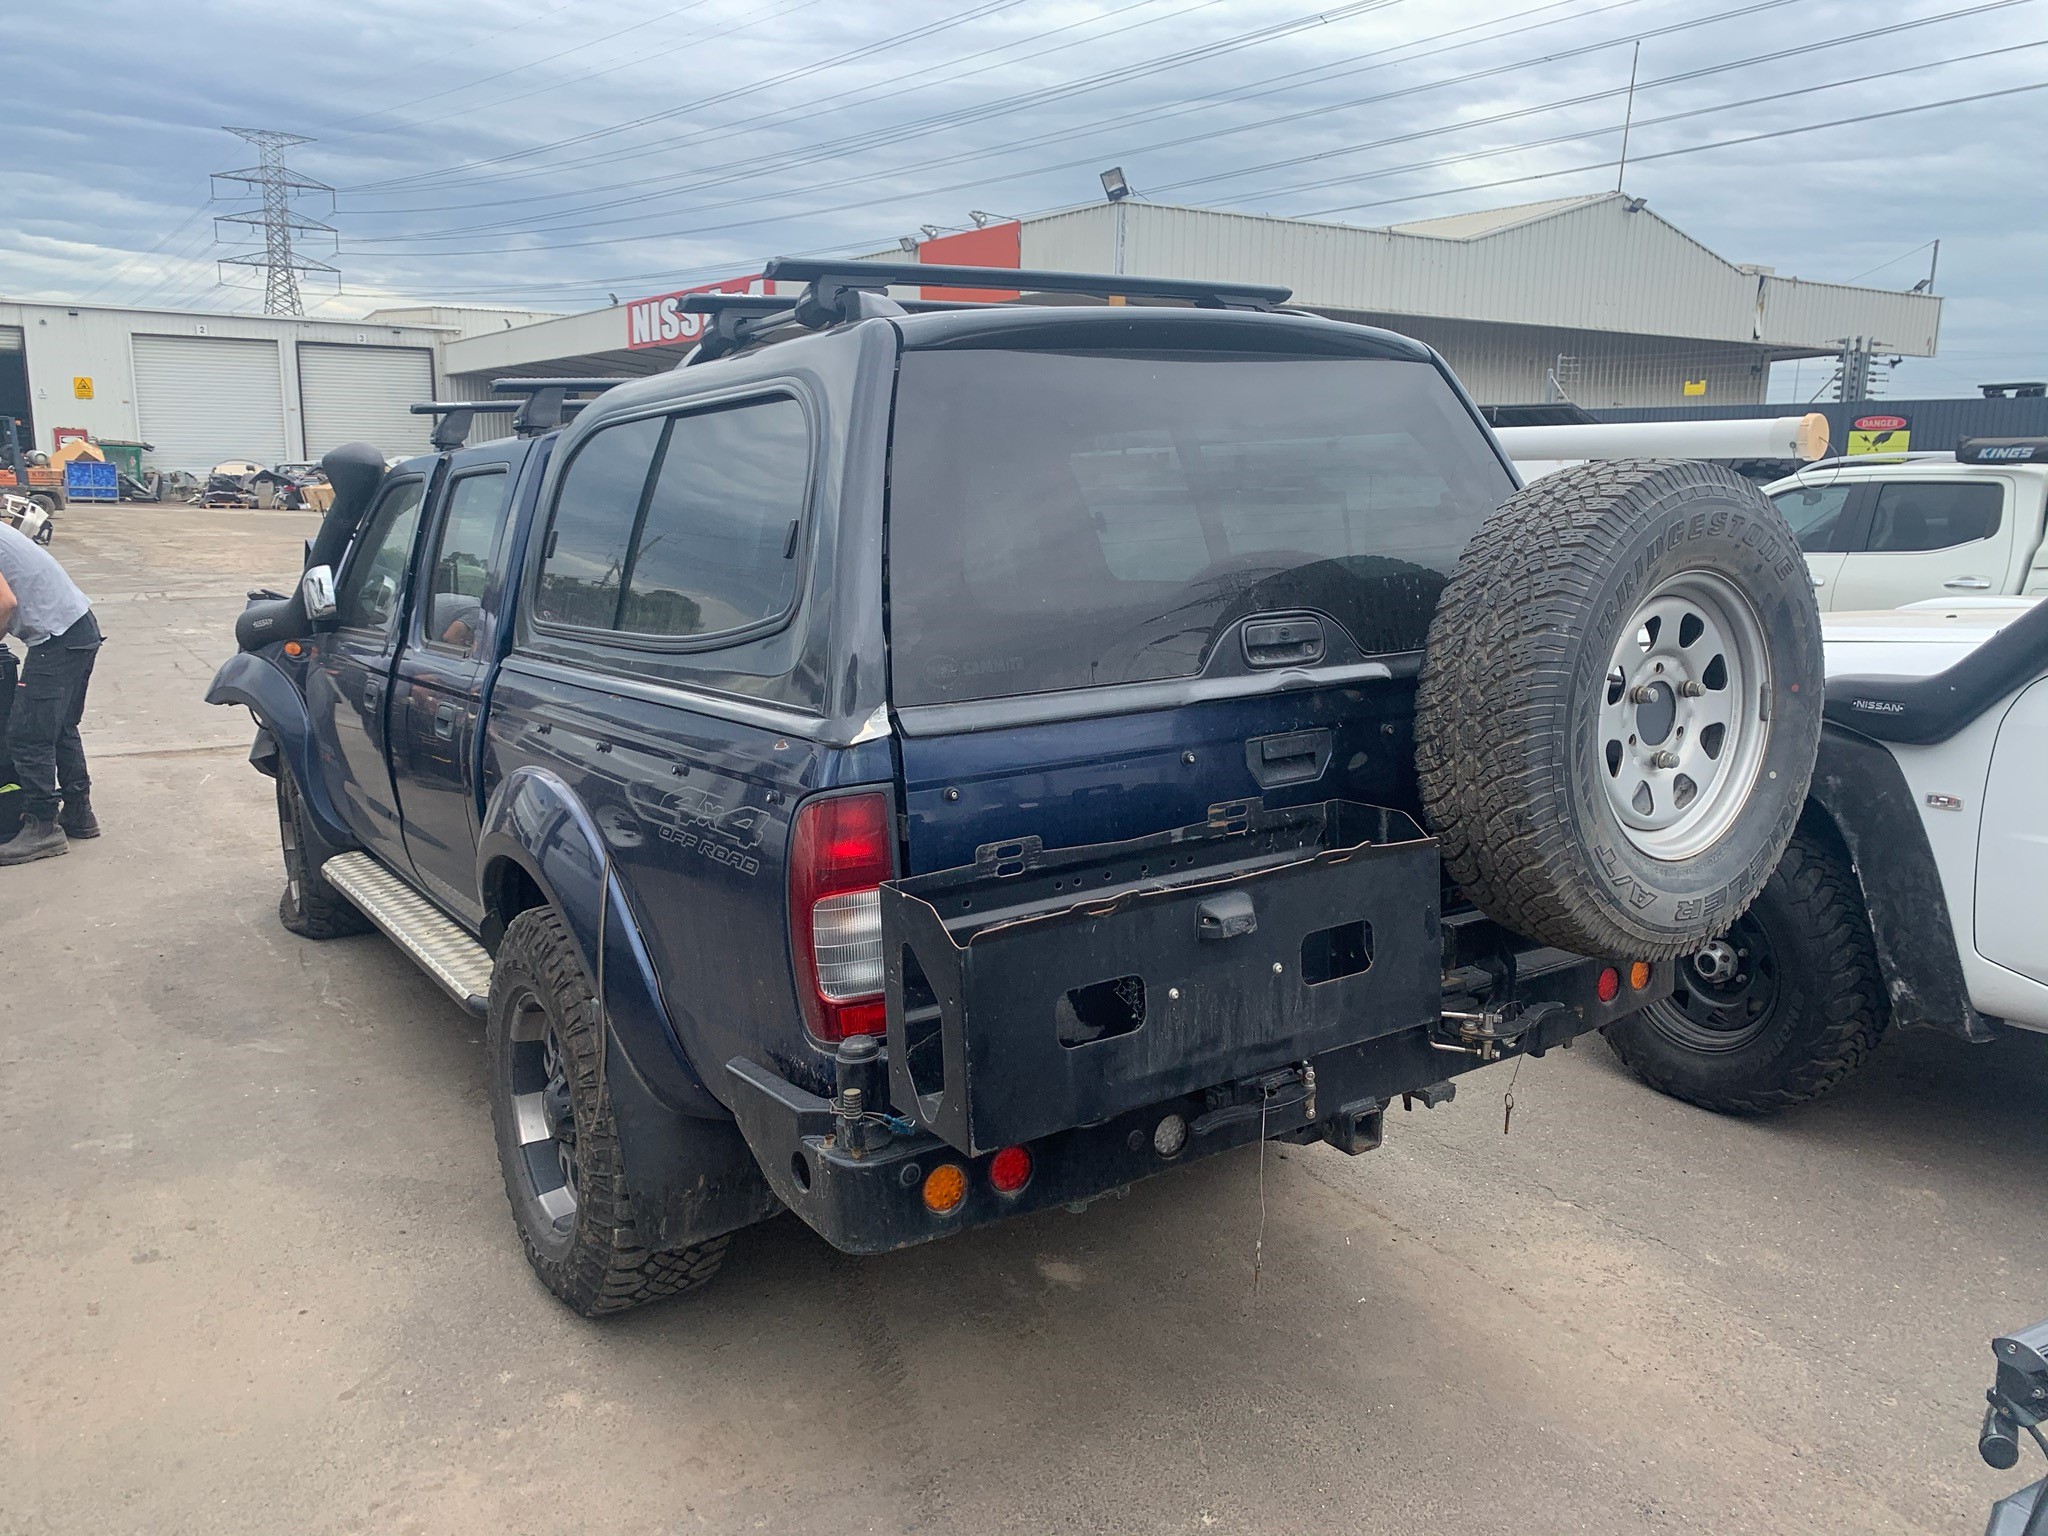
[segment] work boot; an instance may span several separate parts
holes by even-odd
[[[86,840],[100,837],[101,830],[87,798],[66,799],[56,821],[70,840]]]
[[[20,864],[68,853],[68,839],[55,820],[47,817],[29,816],[24,819],[20,831],[11,841],[0,845],[0,866]]]

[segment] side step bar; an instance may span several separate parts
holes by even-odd
[[[460,1004],[478,1016],[486,1014],[493,962],[485,948],[408,884],[361,851],[334,856],[321,866],[321,875],[364,913],[373,923]]]

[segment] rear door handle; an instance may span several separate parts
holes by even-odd
[[[436,737],[445,740],[452,740],[461,707],[453,700],[441,704],[435,712],[434,729]]]
[[[1810,583],[1813,588],[1818,589],[1822,587],[1826,584],[1824,577],[1810,573]]]
[[[1951,579],[1942,583],[1946,589],[1980,591],[1989,590],[1992,584],[1989,579],[1978,576],[1964,576]]]
[[[1312,614],[1293,618],[1247,622],[1241,632],[1241,643],[1246,663],[1254,668],[1287,665],[1311,665],[1322,660],[1325,646],[1321,621]]]

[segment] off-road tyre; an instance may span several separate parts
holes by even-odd
[[[1801,551],[1779,514],[1751,483],[1720,467],[1695,462],[1623,460],[1583,464],[1545,477],[1513,496],[1484,523],[1449,580],[1429,629],[1416,706],[1416,757],[1423,805],[1451,879],[1488,915],[1528,937],[1575,952],[1614,959],[1673,959],[1696,951],[1746,909],[1774,870],[1801,812],[1819,740],[1823,673],[1819,616]],[[1750,613],[1761,684],[1740,729],[1756,730],[1753,773],[1729,776],[1728,823],[1711,843],[1679,856],[1654,858],[1633,841],[1609,795],[1601,710],[1611,704],[1609,670],[1625,636],[1637,636],[1638,605],[1688,580],[1726,592]]]
[[[524,911],[511,922],[495,957],[486,1036],[490,1105],[506,1190],[527,1259],[544,1285],[581,1316],[596,1318],[690,1291],[708,1282],[722,1264],[731,1240],[726,1234],[675,1252],[651,1250],[638,1235],[624,1179],[618,1137],[602,1063],[600,1010],[574,943],[557,913],[546,907]],[[515,1104],[514,1054],[520,1013],[537,1005],[557,1045],[573,1116],[576,1171],[574,1213],[551,1223],[538,1204]]]
[[[325,880],[307,857],[307,850],[319,846],[309,828],[300,792],[290,769],[280,766],[275,783],[281,847],[287,882],[279,900],[279,920],[288,931],[317,941],[369,932],[373,924],[350,901]]]
[[[1695,1022],[1703,1010],[1663,1002],[1608,1027],[1605,1034],[1614,1053],[1651,1087],[1707,1109],[1729,1114],[1766,1115],[1811,1101],[1830,1091],[1861,1067],[1879,1044],[1890,1022],[1890,1012],[1858,879],[1846,856],[1830,837],[1801,828],[1741,926],[1763,943],[1749,958],[1767,971],[1772,995],[1751,1029],[1732,1032],[1724,1042]]]

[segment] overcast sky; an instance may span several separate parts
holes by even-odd
[[[769,254],[878,249],[923,226],[964,227],[972,211],[1019,215],[1100,197],[1097,171],[1115,163],[1154,200],[1378,224],[1612,188],[1634,40],[1643,40],[1626,189],[1723,256],[1806,278],[1906,288],[1924,276],[1940,239],[1941,355],[1900,366],[1887,394],[1963,394],[1981,380],[2048,377],[2048,88],[2048,29],[2048,0],[1551,0],[1372,0],[1308,10],[1303,0],[910,0],[468,0],[456,7],[287,0],[75,0],[10,16],[9,57],[34,61],[35,89],[5,114],[0,297],[258,310],[261,273],[215,265],[253,244],[213,218],[254,206],[207,175],[256,162],[223,122],[306,134],[288,163],[338,192],[302,197],[299,212],[340,230],[302,244],[341,275],[305,277],[308,310],[348,316],[399,297],[572,310],[756,269]],[[1805,365],[1800,395],[1821,387],[1825,366]],[[1772,393],[1788,398],[1796,379],[1782,366]]]

